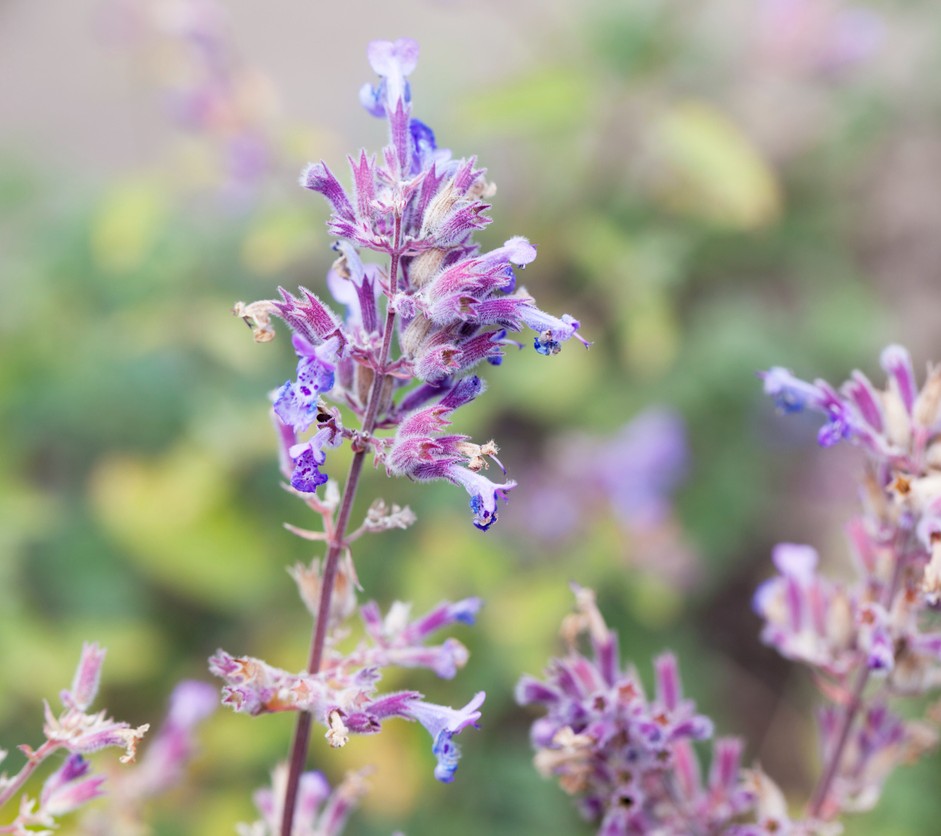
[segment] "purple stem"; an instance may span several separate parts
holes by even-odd
[[[836,744],[814,791],[809,808],[810,817],[815,819],[820,817],[833,781],[838,771],[855,720],[862,703],[862,695],[869,678],[870,670],[868,666],[864,666],[859,672],[852,694],[846,708],[840,733]]]
[[[59,742],[47,740],[40,748],[30,753],[26,763],[17,775],[12,778],[0,794],[0,806],[6,804],[26,782],[33,773],[44,760],[61,746]],[[7,832],[15,832],[12,828],[0,827],[0,833]]]
[[[869,679],[870,671],[869,665],[864,665],[858,673],[856,682],[846,707],[837,741],[827,762],[811,798],[809,806],[809,816],[815,819],[821,816],[832,784],[838,772],[852,728],[859,711],[863,704],[862,696]],[[901,581],[908,551],[899,551],[893,570],[892,578],[881,603],[887,608],[891,605]]]
[[[325,561],[320,598],[309,654],[307,672],[315,675],[321,667],[332,596],[340,557],[345,544],[344,540],[368,446],[355,450],[348,474],[334,531]],[[290,755],[289,770],[285,794],[280,836],[291,836],[299,783],[306,761],[313,715],[302,710],[298,715]],[[395,313],[390,306],[387,310],[382,349],[370,392],[363,423],[363,433],[369,437],[375,428],[386,375],[384,370],[388,361],[395,321]],[[390,299],[397,286],[400,252],[401,220],[398,216],[395,221],[395,230],[389,277]]]

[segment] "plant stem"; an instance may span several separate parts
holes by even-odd
[[[23,786],[40,764],[51,754],[61,746],[59,742],[47,740],[40,748],[29,754],[27,761],[18,774],[8,781],[0,795],[0,807],[7,803]],[[14,832],[3,828],[0,832]]]
[[[870,669],[865,663],[858,675],[851,695],[845,709],[839,734],[835,745],[813,793],[808,809],[811,818],[819,818],[824,808],[830,789],[839,769],[850,735],[851,730],[859,711],[863,704],[862,696],[869,679]],[[883,596],[882,605],[887,608],[891,605],[901,581],[908,552],[907,549],[897,552],[891,580]]]
[[[809,808],[810,818],[819,818],[826,802],[827,796],[838,771],[850,734],[852,727],[862,703],[862,695],[869,678],[870,669],[865,665],[859,672],[850,700],[846,706],[840,733],[835,746],[812,796]]]
[[[320,598],[309,653],[307,669],[309,674],[316,674],[321,667],[333,590],[340,557],[346,544],[344,540],[366,454],[367,446],[354,451],[334,529],[334,535],[330,540],[321,581]],[[306,761],[313,715],[303,710],[298,715],[291,749],[281,824],[281,836],[292,836],[294,814],[300,778]],[[379,361],[375,371],[363,421],[363,433],[367,436],[372,434],[376,425],[386,376],[385,369],[389,357],[396,313],[388,306]],[[395,230],[389,277],[389,300],[396,291],[400,258],[401,218],[395,219]]]

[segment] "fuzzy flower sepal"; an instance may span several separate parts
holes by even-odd
[[[61,692],[61,700],[66,709],[57,716],[52,712],[48,702],[44,703],[44,733],[47,740],[63,747],[73,754],[87,754],[109,747],[125,748],[125,754],[119,759],[124,763],[132,762],[135,757],[137,745],[149,728],[149,723],[133,729],[128,723],[115,721],[107,716],[105,711],[89,715],[85,711],[96,696],[104,652],[97,644],[86,643],[83,647],[81,658],[71,690]]]
[[[481,530],[487,530],[497,521],[499,500],[506,501],[508,492],[517,485],[511,479],[501,484],[495,483],[479,472],[487,467],[487,457],[496,461],[497,447],[492,441],[484,445],[473,444],[467,435],[445,434],[451,412],[477,397],[485,388],[479,377],[473,375],[461,379],[439,402],[431,406],[416,410],[403,419],[386,460],[388,470],[395,475],[405,475],[418,481],[445,479],[464,488],[470,496],[470,505],[474,525]]]

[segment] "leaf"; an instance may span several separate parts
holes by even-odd
[[[112,189],[104,198],[95,216],[90,234],[90,243],[94,259],[103,270],[118,273],[130,271],[140,266],[153,248],[167,213],[167,203],[157,184],[145,179],[137,179],[123,182]]]
[[[182,445],[162,458],[151,460],[125,455],[112,455],[97,466],[90,483],[93,508],[108,532],[120,542],[131,560],[151,578],[171,590],[204,603],[228,608],[263,597],[265,587],[282,579],[267,564],[269,548],[239,514],[228,486],[235,481],[223,463],[201,450]]]
[[[687,101],[674,105],[653,122],[647,141],[652,166],[650,173],[653,196],[667,209],[725,227],[743,230],[758,229],[772,224],[780,215],[782,198],[775,174],[745,134],[721,112],[706,103]]]
[[[570,68],[560,68],[543,71],[493,88],[485,94],[472,97],[462,107],[459,128],[464,132],[479,133],[484,131],[491,133],[495,128],[502,132],[523,132],[534,134],[568,128],[577,125],[585,115],[587,103],[592,99],[589,79]]]

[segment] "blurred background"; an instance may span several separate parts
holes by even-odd
[[[0,0],[0,740],[6,748],[40,741],[41,704],[68,684],[84,638],[108,646],[101,705],[131,723],[158,722],[174,683],[186,677],[209,680],[205,659],[219,646],[294,670],[303,667],[310,626],[285,567],[317,554],[281,526],[316,524],[281,488],[265,394],[294,373],[289,340],[258,346],[230,312],[234,301],[271,297],[277,285],[320,287],[332,259],[320,200],[295,186],[302,165],[320,159],[342,172],[345,153],[384,144],[383,125],[360,109],[356,91],[373,76],[364,56],[369,39],[412,36],[423,50],[412,82],[416,113],[457,156],[476,154],[499,189],[482,243],[487,249],[521,233],[540,248],[525,281],[545,310],[576,315],[593,346],[546,359],[526,350],[487,372],[489,393],[460,415],[459,431],[497,440],[510,475],[521,483],[497,526],[485,536],[471,527],[463,491],[445,484],[392,483],[376,470],[362,485],[360,508],[379,495],[415,509],[416,527],[359,542],[355,555],[366,598],[412,600],[420,612],[446,597],[485,597],[479,625],[456,633],[473,654],[453,683],[413,674],[385,684],[420,689],[435,701],[462,705],[476,689],[488,691],[482,730],[462,735],[464,757],[454,786],[436,784],[426,733],[403,723],[334,751],[316,734],[309,760],[336,782],[347,768],[375,763],[371,790],[348,832],[370,834],[469,834],[587,833],[564,794],[531,768],[527,713],[513,705],[512,687],[521,672],[537,674],[559,647],[556,630],[571,604],[569,580],[593,587],[628,656],[649,684],[651,657],[669,646],[679,651],[686,691],[778,781],[797,805],[805,800],[817,771],[811,678],[760,644],[751,593],[770,572],[770,549],[781,540],[812,543],[836,575],[850,571],[842,527],[855,508],[856,451],[815,447],[815,420],[775,415],[754,373],[773,364],[839,382],[856,366],[879,382],[878,351],[888,340],[906,343],[919,367],[941,356],[937,323],[941,228],[941,86],[941,8],[927,0],[627,0],[484,2],[449,0],[336,4],[192,0]],[[221,710],[200,729],[201,750],[185,783],[147,812],[156,834],[226,834],[254,816],[250,795],[287,751],[293,716],[250,718]],[[848,834],[916,834],[936,831],[938,761],[896,772],[877,811],[846,821]],[[330,473],[345,473],[344,455],[330,453]]]

